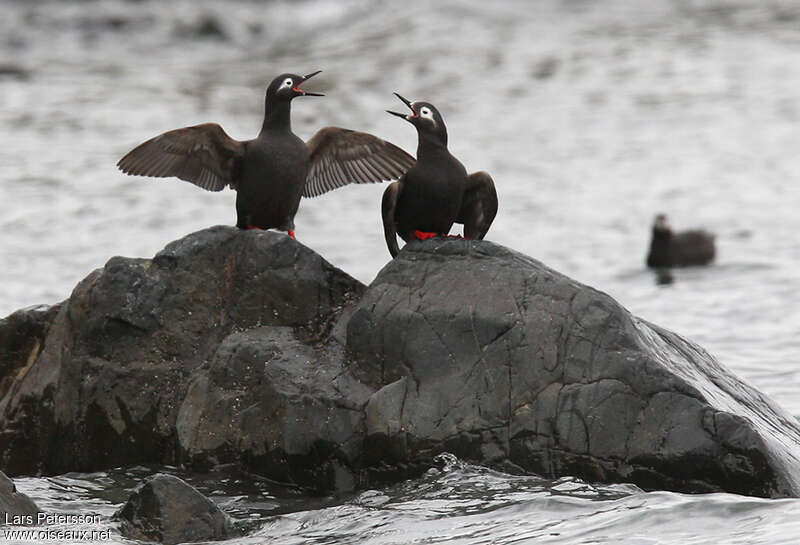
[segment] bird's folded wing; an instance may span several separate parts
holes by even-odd
[[[305,197],[315,197],[340,187],[353,183],[373,183],[397,179],[415,164],[415,159],[397,146],[369,134],[335,127],[325,127],[316,133],[307,143],[310,154],[310,164],[303,195]]]
[[[498,208],[498,198],[492,178],[486,171],[479,171],[469,175],[460,210],[456,222],[464,224],[464,233],[467,237],[480,240],[484,237],[492,223]]]
[[[396,257],[399,252],[399,247],[397,242],[397,238],[395,214],[397,201],[402,190],[402,181],[390,183],[384,192],[382,199],[382,218],[386,243],[392,257]]]
[[[118,168],[127,174],[158,177],[167,177],[174,176],[210,191],[220,191],[227,185],[236,190],[236,173],[245,149],[244,143],[233,139],[216,123],[208,123],[169,131],[147,141],[136,147],[122,158],[117,164]]]

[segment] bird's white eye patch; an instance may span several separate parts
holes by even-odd
[[[420,110],[420,114],[421,116],[429,119],[433,119],[433,116],[431,110],[427,107],[422,107]]]
[[[282,86],[289,87],[293,86],[293,80],[290,78],[286,78],[283,82]]]

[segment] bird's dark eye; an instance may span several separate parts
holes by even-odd
[[[289,78],[288,78],[284,80],[283,85],[286,86],[292,86],[293,84],[293,80]]]
[[[423,108],[419,111],[422,115],[429,116],[431,112],[430,111],[428,108]]]

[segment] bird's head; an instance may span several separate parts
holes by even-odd
[[[397,93],[393,93],[412,111],[408,114],[405,114],[387,110],[388,113],[402,118],[409,122],[416,127],[419,134],[433,137],[441,141],[446,144],[447,140],[447,133],[445,124],[439,111],[431,104],[427,102],[419,101],[413,103]]]
[[[653,235],[657,237],[664,238],[669,238],[672,234],[672,229],[669,223],[667,216],[664,214],[658,214],[655,218],[653,225]]]
[[[301,84],[321,72],[320,70],[304,76],[288,73],[282,74],[272,80],[267,89],[266,94],[268,99],[272,98],[278,100],[282,100],[289,101],[298,96],[324,96],[323,94],[310,92],[300,88]]]

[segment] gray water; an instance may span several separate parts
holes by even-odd
[[[261,126],[265,83],[280,72],[325,71],[306,86],[328,95],[293,102],[294,131],[305,139],[326,124],[368,131],[414,152],[417,138],[412,127],[382,110],[402,108],[391,92],[436,103],[448,124],[451,151],[471,170],[487,169],[496,180],[501,210],[487,238],[537,258],[560,271],[612,295],[634,313],[698,341],[733,371],[800,416],[800,306],[800,215],[794,211],[800,198],[800,3],[794,1],[630,0],[448,1],[169,2],[0,2],[0,316],[27,305],[61,301],[78,281],[113,255],[151,256],[169,242],[205,226],[234,223],[234,192],[207,193],[186,182],[125,177],[113,165],[131,147],[165,130],[208,121],[219,122],[233,138],[251,139]],[[452,464],[439,473],[392,488],[328,501],[265,491],[239,501],[209,486],[208,492],[236,517],[264,524],[254,537],[231,543],[541,543],[796,543],[800,538],[800,502],[759,500],[726,495],[691,496],[497,474],[482,468]],[[379,205],[383,185],[348,187],[303,203],[296,219],[298,239],[352,275],[368,283],[390,258],[382,238]],[[677,271],[672,285],[660,285],[644,265],[652,217],[667,212],[676,228],[703,227],[717,233],[718,259],[712,267]],[[112,512],[125,498],[107,491],[125,489],[127,468],[115,472],[22,480],[19,485],[49,510]]]
[[[796,545],[800,531],[800,500],[769,500],[724,494],[688,495],[665,492],[644,492],[632,485],[594,485],[569,477],[553,481],[534,476],[512,476],[462,462],[449,455],[441,455],[439,467],[429,470],[423,477],[380,490],[367,490],[348,497],[310,498],[249,475],[221,472],[207,475],[185,475],[172,468],[157,468],[185,478],[243,524],[255,529],[245,537],[222,542],[226,545],[278,545],[339,544],[398,545],[444,543],[464,545],[545,543],[554,544],[745,544]],[[102,515],[102,524],[86,526],[81,529],[112,529],[111,543],[135,543],[120,537],[115,523],[108,520],[137,483],[156,468],[138,467],[93,474],[70,474],[49,478],[17,479],[17,487],[36,498],[44,511]]]

